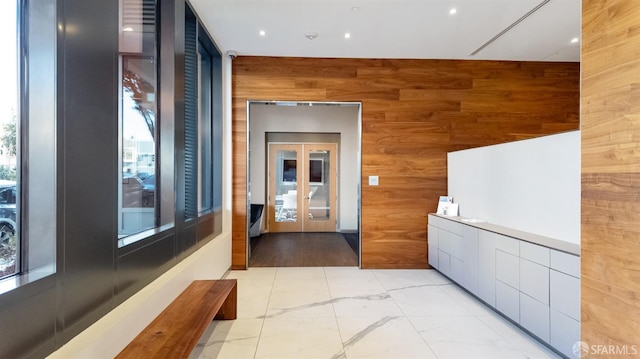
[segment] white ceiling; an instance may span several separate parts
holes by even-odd
[[[362,58],[468,59],[552,61],[580,61],[580,43],[571,43],[572,38],[579,38],[581,27],[581,0],[191,0],[192,5],[222,51],[234,50],[240,55],[271,56]],[[541,4],[545,4],[475,55],[470,54],[522,17]],[[310,32],[318,33],[317,38],[311,41],[304,36]],[[451,8],[457,8],[457,14],[450,15]],[[265,37],[258,34],[262,30],[266,32]],[[348,39],[344,38],[347,32],[352,36]]]

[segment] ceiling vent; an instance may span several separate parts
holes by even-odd
[[[521,22],[534,13],[552,0],[545,0],[525,14],[510,25],[504,29],[481,46],[470,54],[470,56],[474,56],[506,33],[516,26]]]

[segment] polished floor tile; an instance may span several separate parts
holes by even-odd
[[[272,358],[321,358],[325,359],[416,358],[456,359],[477,358],[558,358],[557,355],[434,270],[361,270],[355,267],[319,267],[303,268],[287,267],[283,268],[252,268],[246,271],[230,271],[226,277],[238,279],[238,319],[234,321],[214,321],[202,337],[190,358],[194,359],[227,358],[241,359]]]

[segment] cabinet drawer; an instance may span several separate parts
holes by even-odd
[[[496,281],[495,287],[496,289],[495,302],[496,300],[496,309],[498,310],[514,321],[519,323],[519,291],[505,284],[500,281]]]
[[[530,331],[541,339],[548,343],[550,339],[550,329],[549,310],[549,306],[536,300],[521,292],[520,295],[520,324],[525,328]]]
[[[428,226],[428,245],[437,248],[439,247],[438,242],[438,228],[430,224]]]
[[[520,257],[528,260],[535,263],[548,267],[550,266],[550,249],[542,246],[527,242],[521,241],[520,244]]]
[[[509,285],[514,288],[519,289],[519,258],[511,254],[496,249],[495,254],[496,265],[495,274],[496,278],[504,283]]]
[[[496,235],[495,244],[496,248],[501,250],[504,252],[509,253],[516,256],[519,256],[519,250],[520,246],[519,243],[520,241],[506,236],[500,235]]]
[[[462,236],[464,231],[465,224],[454,221],[449,221],[449,231],[452,233]]]
[[[580,279],[568,275],[551,269],[550,272],[550,307],[569,316],[576,320],[580,320]]]
[[[438,217],[439,216],[433,215],[429,215],[428,219],[428,223],[433,226],[439,228],[446,230],[448,230],[450,221],[446,219]]]
[[[520,258],[520,276],[519,287],[520,291],[549,306],[549,291],[550,279],[549,268],[536,263],[531,262],[525,259]]]
[[[580,257],[555,250],[551,250],[550,267],[560,272],[568,274],[577,278],[580,278]]]

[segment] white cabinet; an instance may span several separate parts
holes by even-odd
[[[429,215],[428,234],[429,264],[490,306],[494,308],[537,337],[569,357],[573,357],[572,347],[580,338],[580,257],[534,243],[519,239],[518,232],[496,230],[498,226],[484,226],[466,224],[456,220]]]
[[[454,281],[461,284],[464,280],[464,264],[463,255],[465,246],[464,244],[463,233],[465,225],[442,218],[436,216],[430,215],[428,227],[429,253],[429,264]]]

